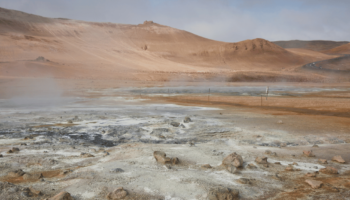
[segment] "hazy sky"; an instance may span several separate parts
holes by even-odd
[[[17,10],[48,17],[58,17],[76,19],[88,21],[107,22],[131,24],[139,24],[146,20],[152,20],[157,23],[189,31],[204,37],[221,41],[234,42],[247,39],[260,38],[264,38],[272,41],[279,40],[290,40],[294,39],[309,40],[323,40],[350,41],[350,0],[0,0],[0,7]]]

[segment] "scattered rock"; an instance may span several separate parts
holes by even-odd
[[[280,164],[282,163],[278,162],[273,163],[275,164],[282,165]]]
[[[285,168],[285,171],[294,171],[294,168],[291,166],[287,166],[289,167]]]
[[[312,177],[316,177],[316,173],[308,173],[304,176]]]
[[[239,155],[234,152],[234,153],[231,154],[225,157],[222,162],[222,165],[227,166],[232,165],[237,168],[242,167],[243,165],[243,158]]]
[[[169,124],[175,127],[179,127],[180,125],[180,123],[176,122],[172,122]]]
[[[154,151],[153,155],[157,162],[164,164],[168,163],[172,160],[169,158],[167,158],[165,153],[161,151]]]
[[[120,187],[118,188],[112,192],[109,193],[106,198],[109,200],[119,200],[125,198],[128,194],[128,192],[127,191],[122,188],[124,187]]]
[[[7,174],[9,177],[19,177],[24,175],[26,173],[21,169],[16,170],[12,171]]]
[[[66,122],[72,124],[74,122],[71,120],[69,120]]]
[[[70,194],[70,193],[63,191],[59,193],[53,197],[48,200],[74,200],[73,196],[72,198]]]
[[[66,175],[71,171],[65,170],[59,173],[61,174],[58,175]]]
[[[232,189],[220,187],[218,188],[213,188],[209,190],[208,195],[208,200],[233,200],[238,199],[239,193],[239,191],[235,189]]]
[[[270,155],[272,152],[270,150],[266,150],[265,153],[266,154]]]
[[[209,164],[204,164],[206,165],[202,165],[201,168],[205,169],[209,169],[213,167]]]
[[[2,153],[1,155],[0,153],[0,157],[3,157]]]
[[[93,154],[87,153],[82,152],[80,156],[84,158],[93,157],[95,156],[91,155]]]
[[[298,163],[294,162],[293,161],[292,165],[298,166]]]
[[[23,175],[23,179],[26,180],[38,180],[44,177],[43,176],[41,173],[38,173],[30,174],[27,173]]]
[[[310,157],[315,157],[315,154],[314,156],[311,149],[310,151],[304,150],[303,153],[305,156]]]
[[[257,157],[255,160],[256,163],[261,164],[267,164],[268,162],[267,161],[267,157]]]
[[[325,159],[318,159],[318,162],[321,164],[328,164],[327,160]]]
[[[103,152],[103,156],[107,156],[110,155],[109,152],[105,151]]]
[[[309,180],[305,180],[305,182],[309,184],[313,189],[316,189],[321,187],[323,183],[321,181],[313,180],[307,179]]]
[[[177,157],[173,157],[172,159],[171,157],[171,163],[174,164],[178,164],[179,163],[179,159]]]
[[[182,125],[181,123],[180,127],[182,128],[186,128],[183,123]]]
[[[333,161],[340,163],[343,163],[341,164],[345,163],[345,160],[339,155],[337,155],[333,157],[332,160]]]
[[[316,144],[315,143],[312,147],[316,148],[320,147]]]
[[[37,57],[35,61],[43,62],[47,61],[43,56],[39,56],[38,59]]]
[[[338,169],[337,169],[333,167],[328,166],[325,168],[323,168],[319,170],[321,172],[327,174],[338,174]]]
[[[184,122],[185,123],[193,122],[192,121],[190,117],[189,117],[185,117]]]
[[[251,184],[251,180],[246,178],[241,178],[236,181],[242,184]]]
[[[23,146],[27,146],[27,144],[26,143],[22,143],[19,145]]]
[[[33,139],[33,136],[28,136],[24,137],[24,141],[25,140]]]
[[[120,173],[124,172],[124,170],[120,168],[114,168],[116,169],[111,169],[110,172],[113,173]]]
[[[280,147],[286,147],[288,145],[286,143],[282,143],[281,142]]]
[[[195,146],[195,143],[193,141],[189,141],[189,146],[191,147]]]
[[[256,168],[256,166],[252,163],[251,163],[247,165],[247,168],[252,169]]]

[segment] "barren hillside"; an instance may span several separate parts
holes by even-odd
[[[146,20],[143,24],[135,25],[105,23],[96,23],[65,19],[52,19],[0,8],[0,76],[10,77],[15,76],[37,76],[48,75],[59,78],[118,78],[137,80],[164,80],[171,79],[175,76],[191,80],[195,76],[216,76],[221,75],[227,77],[234,77],[236,73],[248,75],[252,72],[263,75],[268,74],[274,76],[283,76],[287,73],[293,73],[293,76],[305,76],[301,74],[295,74],[294,69],[311,62],[328,59],[336,57],[320,53],[307,53],[303,50],[286,50],[275,44],[263,39],[248,40],[236,43],[225,43],[204,38],[185,31],[158,24]],[[42,56],[49,60],[34,61],[38,56]]]
[[[335,48],[327,50],[328,51],[324,51],[324,53],[331,54],[350,54],[350,43],[346,44],[345,44]]]

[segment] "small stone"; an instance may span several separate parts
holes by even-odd
[[[0,153],[0,158],[3,157],[2,153],[1,155]]]
[[[256,163],[261,164],[267,164],[268,162],[267,161],[267,157],[257,157],[255,160]]]
[[[190,117],[189,117],[185,117],[184,122],[185,123],[193,122],[192,121]]]
[[[278,162],[273,163],[275,164],[282,165],[280,164],[282,163]]]
[[[320,147],[316,144],[315,143],[312,147],[316,148]]]
[[[303,153],[305,156],[310,157],[315,157],[315,154],[314,156],[311,149],[310,151],[304,150]]]
[[[271,152],[270,156],[271,155],[272,156],[277,157],[277,153],[275,152]]]
[[[251,180],[246,178],[241,178],[236,181],[242,184],[251,184]]]
[[[291,166],[287,166],[289,167],[285,168],[285,171],[294,171],[294,168]]]
[[[325,159],[318,159],[318,162],[321,164],[328,164],[327,160]]]
[[[313,167],[314,169],[318,169],[318,167],[316,166]]]
[[[269,154],[268,155],[272,153],[270,150],[266,150],[265,153],[265,154]]]
[[[67,170],[65,170],[59,173],[61,174],[58,175],[66,175],[70,172]]]
[[[338,174],[338,170],[337,169],[333,167],[328,166],[325,168],[323,168],[319,170],[321,172],[327,174]]]
[[[178,164],[179,163],[179,159],[176,157],[172,157],[174,158],[170,158],[172,159],[170,160],[172,164]]]
[[[176,122],[172,122],[169,124],[175,127],[179,127],[180,125],[180,123]]]
[[[280,147],[286,147],[288,145],[286,143],[282,143],[281,142]]]
[[[67,123],[72,124],[74,122],[72,120],[68,120]]]
[[[109,193],[106,198],[109,200],[119,200],[125,198],[128,194],[128,192],[127,191],[122,188],[124,187],[120,187],[118,188],[112,192]]]
[[[171,159],[166,157],[166,154],[164,152],[160,151],[154,151],[153,156],[154,154],[154,159],[155,157],[156,161],[162,164],[170,163],[171,161]]]
[[[27,146],[27,144],[26,143],[22,143],[19,145],[23,146]]]
[[[213,167],[209,164],[204,164],[206,165],[202,165],[201,168],[205,169],[209,169]]]
[[[13,153],[19,152],[21,150],[18,148],[14,147],[11,149]]]
[[[313,189],[316,189],[321,187],[323,183],[321,181],[311,180],[305,180],[305,182],[309,184]]]
[[[222,162],[222,165],[226,166],[233,165],[233,166],[239,168],[237,167],[242,167],[243,165],[243,158],[239,155],[235,153],[233,153],[229,155],[224,158]]]
[[[252,169],[256,168],[256,166],[252,163],[251,163],[247,165],[247,168]]]
[[[105,151],[103,152],[103,156],[107,156],[110,155],[109,152]]]
[[[191,147],[195,146],[195,143],[193,141],[189,141],[189,146]]]
[[[217,187],[219,188],[214,188],[210,189],[207,196],[208,200],[232,200],[237,199],[239,195],[239,191],[235,189],[231,189],[222,187]]]
[[[345,162],[345,160],[339,155],[337,155],[333,157],[332,160],[333,161],[344,164]]]
[[[124,170],[120,168],[114,168],[116,169],[111,169],[110,172],[113,173],[120,173],[124,172]]]
[[[298,163],[294,162],[293,161],[292,165],[298,166]]]
[[[308,173],[304,176],[311,177],[316,177],[316,173]]]
[[[95,156],[91,155],[93,154],[87,153],[82,152],[80,156],[84,158],[93,157]]]

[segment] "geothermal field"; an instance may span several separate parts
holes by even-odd
[[[0,8],[0,199],[96,200],[100,199],[193,200],[274,199],[350,199],[350,47],[348,42],[317,41],[307,42],[286,41],[272,42],[262,39],[247,40],[235,43],[228,43],[211,40],[180,30],[149,21],[136,25],[88,22],[66,19],[47,18],[17,11]]]

